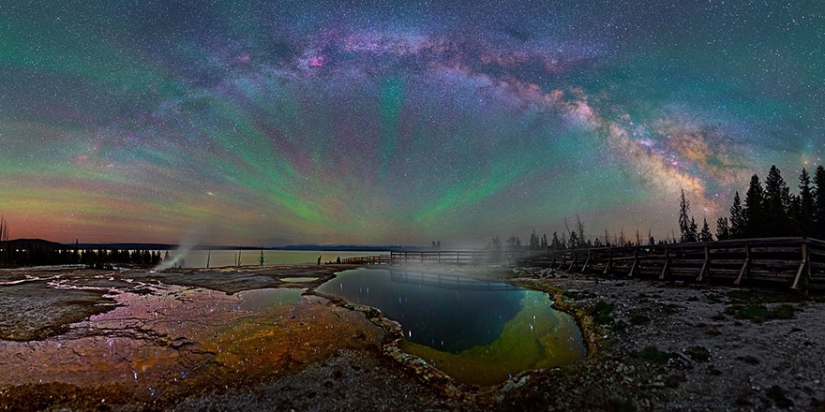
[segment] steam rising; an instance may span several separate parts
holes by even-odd
[[[206,234],[207,230],[206,226],[201,226],[192,227],[182,239],[177,249],[171,252],[169,259],[165,260],[159,265],[152,270],[156,271],[161,271],[175,266],[182,263],[191,250],[198,246]]]

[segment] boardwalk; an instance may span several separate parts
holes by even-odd
[[[395,251],[391,252],[391,261],[393,264],[406,263],[426,263],[468,265],[504,264],[507,265],[514,264],[537,252],[535,251],[442,251],[438,251]]]
[[[790,288],[808,290],[809,286],[825,288],[825,241],[807,238],[766,238],[704,242],[565,250],[475,251],[393,251],[388,255],[343,259],[341,263],[364,264],[398,264],[499,265],[522,265],[553,268],[558,271],[598,273],[604,275],[666,279],[725,282],[736,285],[746,282],[769,282],[775,285],[785,285]]]
[[[784,284],[793,289],[806,289],[813,283],[825,284],[825,242],[816,239],[796,238],[768,238],[764,239],[752,239],[640,246],[616,248],[599,248],[553,251],[527,259],[525,263],[534,266],[544,266],[564,271],[592,272],[611,275],[665,279],[678,278],[700,281],[709,280],[723,281],[738,285],[744,282],[763,281]]]

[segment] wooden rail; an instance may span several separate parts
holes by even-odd
[[[737,285],[745,281],[766,281],[782,283],[793,289],[807,290],[811,283],[825,283],[825,241],[807,238],[766,238],[762,239],[750,239],[612,248],[599,248],[552,251],[526,259],[524,263],[533,266],[544,266],[564,271],[596,272],[606,275],[668,279],[689,279],[699,281],[712,280],[729,281]]]
[[[536,251],[392,251],[390,257],[391,263],[395,264],[404,263],[426,263],[445,264],[468,265],[477,265],[500,264],[508,265],[515,264],[531,255],[536,253]]]
[[[347,264],[390,264],[390,255],[376,255],[378,256],[357,257],[353,257],[342,259],[340,263]]]

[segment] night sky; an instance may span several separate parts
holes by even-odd
[[[785,1],[759,0],[420,1],[401,5],[393,1],[23,1],[0,3],[0,212],[9,223],[12,238],[35,237],[64,242],[178,242],[185,238],[216,244],[279,245],[306,243],[426,245],[440,239],[443,247],[485,246],[491,237],[562,232],[578,213],[591,237],[621,231],[634,240],[636,229],[662,239],[677,229],[679,189],[685,189],[695,217],[713,222],[729,208],[735,190],[744,191],[751,174],[763,175],[775,163],[794,190],[802,167],[813,170],[825,157],[825,4],[818,0]]]

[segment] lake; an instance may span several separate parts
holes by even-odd
[[[191,250],[187,252],[169,251],[169,259],[163,260],[168,267],[177,266],[188,268],[206,268],[208,259],[210,268],[235,266],[240,253],[241,265],[247,266],[254,265],[260,265],[261,251],[257,250]],[[287,264],[315,264],[320,255],[323,262],[334,262],[338,257],[342,258],[387,255],[389,251],[298,251],[276,250],[263,250],[264,265]]]
[[[317,291],[343,298],[351,302],[378,308],[389,318],[398,321],[402,326],[405,334],[400,349],[419,357],[440,369],[458,381],[469,384],[490,385],[502,382],[523,371],[566,365],[583,358],[585,350],[580,331],[571,315],[552,309],[552,302],[546,293],[519,288],[506,283],[481,281],[459,276],[394,270],[356,269],[339,273],[336,278],[320,286]]]

